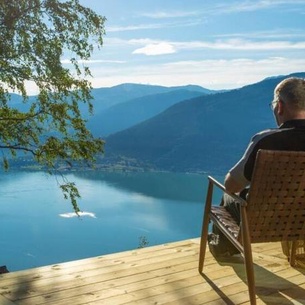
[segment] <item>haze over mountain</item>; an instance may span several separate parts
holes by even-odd
[[[202,95],[208,93],[202,93],[207,91],[198,90],[200,91],[191,91],[187,89],[179,89],[168,92],[146,95],[140,97],[116,104],[113,106],[99,112],[89,119],[87,126],[92,131],[94,135],[103,137],[130,127],[148,119],[160,113],[172,105],[181,101]],[[197,90],[200,89],[195,87],[191,89]],[[95,100],[94,104],[96,104]]]
[[[273,91],[276,85],[287,76],[269,77],[260,82],[237,89],[231,91],[209,95],[205,95],[175,104],[160,114],[135,126],[112,135],[106,138],[106,157],[121,156],[136,160],[141,163],[148,164],[153,168],[164,170],[200,172],[204,171],[224,173],[240,158],[252,135],[257,132],[267,128],[276,127],[272,112],[268,106],[273,97]],[[305,77],[305,73],[297,73],[293,76]]]
[[[106,139],[105,156],[98,159],[100,167],[124,166],[132,166],[162,170],[185,172],[208,172],[224,174],[241,156],[248,144],[250,139],[253,134],[264,129],[276,127],[272,112],[268,106],[273,97],[273,90],[280,81],[289,76],[277,76],[267,78],[260,82],[230,91],[221,91],[217,92],[196,86],[168,87],[132,84],[124,84],[110,88],[93,89],[95,116],[89,119],[88,126],[96,136]],[[29,105],[22,103],[20,97],[13,94],[11,104],[21,110]],[[305,73],[296,73],[291,75],[305,78]]]
[[[145,96],[162,93],[165,93],[177,90],[184,90],[200,92],[204,94],[208,94],[213,93],[218,91],[206,89],[202,87],[194,85],[178,86],[169,87],[154,85],[134,84],[126,83],[115,86],[104,88],[96,88],[92,90],[93,101],[94,107],[94,113],[97,115],[102,111],[112,106]]]
[[[94,115],[90,116],[88,112],[88,105],[81,103],[79,105],[82,114],[88,121],[88,128],[93,132],[95,136],[103,137],[107,135],[129,127],[154,116],[161,112],[170,106],[183,100],[202,95],[215,93],[219,91],[206,89],[202,87],[194,85],[178,86],[169,87],[161,86],[137,84],[131,84],[127,83],[107,88],[101,88],[93,89],[91,93],[93,97],[92,103],[94,106]],[[21,111],[27,111],[36,97],[32,95],[29,99],[28,103],[23,103],[21,95],[11,94],[11,98],[10,105]]]

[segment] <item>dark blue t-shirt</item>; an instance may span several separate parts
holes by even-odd
[[[253,136],[250,143],[243,156],[237,163],[229,172],[234,179],[242,185],[246,186],[250,184],[251,179],[255,162],[257,151],[260,149],[274,150],[297,151],[305,151],[305,120],[302,119],[298,120],[291,120],[284,123],[278,128],[265,130]]]

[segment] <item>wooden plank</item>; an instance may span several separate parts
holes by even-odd
[[[140,265],[140,261],[147,262],[151,262],[154,260],[157,262],[163,259],[164,255],[169,260],[176,257],[183,256],[187,256],[191,254],[197,254],[198,250],[197,247],[188,245],[178,245],[177,247],[173,246],[166,248],[157,246],[151,248],[149,252],[145,251],[132,251],[119,254],[121,255],[111,254],[106,256],[89,259],[81,260],[76,262],[66,263],[39,268],[31,269],[29,271],[25,271],[9,273],[1,277],[0,287],[3,285],[8,285],[15,282],[17,278],[19,282],[24,282],[30,281],[30,282],[43,279],[51,279],[55,277],[61,277],[67,274],[71,275],[76,274],[84,270],[89,271],[93,271],[100,268],[111,267],[117,266],[119,269],[122,264],[129,263],[131,267],[136,264]]]
[[[163,245],[155,246],[65,263],[6,274],[0,276],[0,304],[10,305],[14,304],[23,305],[44,304],[57,305],[105,304],[109,305],[130,304],[157,304],[178,305],[190,304],[194,305],[213,304],[249,304],[249,299],[245,276],[245,270],[242,258],[237,256],[227,261],[216,261],[207,250],[203,276],[198,271],[198,261],[199,239],[194,239]],[[304,304],[305,288],[305,282],[304,271],[291,268],[282,253],[279,243],[253,245],[257,288],[258,304]]]
[[[18,298],[20,298],[20,290],[22,290],[28,286],[28,282],[31,281],[31,291],[42,291],[41,287],[45,286],[45,290],[48,291],[51,289],[55,290],[60,289],[64,289],[66,283],[67,288],[71,287],[71,281],[80,281],[82,286],[85,278],[95,276],[100,278],[106,274],[110,273],[110,277],[117,276],[118,274],[123,273],[121,276],[129,276],[133,266],[133,274],[137,272],[143,272],[140,268],[144,265],[148,269],[163,268],[168,266],[170,261],[177,260],[177,264],[184,263],[184,262],[181,258],[185,257],[188,262],[190,257],[194,262],[196,261],[195,256],[189,254],[195,254],[197,257],[197,250],[190,253],[189,250],[182,249],[179,247],[169,253],[167,248],[164,253],[160,253],[160,255],[147,258],[144,253],[144,257],[135,257],[127,263],[127,260],[118,262],[111,261],[112,265],[107,263],[105,268],[96,268],[96,262],[94,259],[92,266],[88,268],[85,273],[82,271],[76,274],[72,273],[68,274],[62,273],[62,276],[54,279],[54,277],[48,278],[42,278],[38,276],[27,279],[23,277],[23,282],[19,277],[16,281],[1,283],[1,288],[5,290],[8,286],[12,295],[16,290],[19,294]],[[163,265],[159,265],[160,262],[166,259]],[[89,282],[84,284],[91,284]],[[156,267],[153,266],[157,263]]]
[[[15,304],[6,298],[4,296],[0,295],[0,305],[15,305]]]
[[[118,279],[112,285],[111,289],[107,291],[105,284],[109,283],[104,283],[100,286],[95,284],[95,291],[91,291],[91,296],[85,296],[87,301],[92,299],[101,301],[101,299],[105,299],[109,297],[115,296],[115,299],[117,299],[119,294],[124,295],[127,293],[134,293],[136,291],[153,288],[154,291],[159,285],[164,285],[170,282],[179,281],[182,283],[186,277],[185,274],[189,274],[190,276],[194,276],[194,274],[202,281],[201,277],[197,270],[197,261],[193,263],[193,267],[190,271],[189,267],[183,271],[172,273],[166,276],[160,274],[160,269],[154,271],[155,276],[148,280],[135,282],[128,285],[121,285],[125,283],[123,283]],[[74,296],[73,300],[69,299],[70,302],[74,304],[83,303],[82,296],[78,296],[76,291],[73,291],[71,296]],[[222,269],[221,277],[228,273],[228,272],[232,274],[231,268],[224,268],[220,266]],[[63,293],[67,298],[71,291]],[[59,302],[57,301],[53,304],[62,304],[67,301]],[[214,269],[211,273],[215,273]],[[217,273],[219,276],[220,274],[218,271]],[[107,299],[109,303],[111,300]],[[114,302],[118,302],[117,300]]]
[[[114,273],[117,278],[122,273],[124,274],[120,276],[126,276],[140,272],[143,272],[140,267],[145,266],[145,271],[153,269],[157,269],[163,268],[169,265],[169,262],[179,264],[190,261],[191,260],[196,261],[197,251],[177,251],[174,253],[167,253],[163,255],[147,257],[146,256],[142,257],[141,256],[135,257],[130,261],[125,260],[124,262],[116,263],[109,265],[107,264],[105,267],[97,265],[94,263],[84,272],[82,270],[77,273],[72,273],[68,274],[62,273],[61,277],[42,278],[38,276],[28,279],[6,282],[0,283],[0,290],[10,286],[11,293],[27,287],[30,280],[31,286],[33,290],[39,289],[50,291],[48,289],[57,290],[58,288],[62,289],[71,287],[71,282],[72,280],[77,288],[78,281],[81,285],[90,284],[90,278],[98,277],[100,280],[103,275],[110,273],[112,278]],[[89,278],[88,282],[85,280]],[[184,262],[183,258],[186,258]]]
[[[147,271],[133,275],[130,269],[128,273],[125,277],[122,272],[120,277],[114,273],[109,274],[108,278],[103,278],[102,280],[94,282],[86,285],[75,287],[75,283],[71,282],[69,287],[63,290],[51,291],[45,290],[45,294],[41,294],[41,295],[30,299],[33,300],[42,302],[48,299],[56,302],[64,298],[75,298],[72,304],[77,304],[80,295],[88,295],[86,294],[94,295],[95,292],[103,291],[104,297],[113,293],[111,289],[117,289],[113,292],[117,295],[120,288],[125,294],[125,292],[120,286],[127,285],[125,286],[132,285],[138,286],[138,283],[142,283],[151,279],[155,280],[156,277],[160,278],[162,276],[171,276],[175,272],[179,272],[179,266],[181,270],[189,269],[194,268],[197,264],[197,262],[192,262],[183,264],[176,267],[175,269],[171,268],[157,269],[156,271],[154,267],[151,271]]]
[[[101,264],[102,266],[111,265],[115,263],[120,264],[126,260],[131,261],[137,259],[138,255],[148,256],[153,253],[153,256],[157,256],[161,253],[166,254],[167,252],[171,253],[175,253],[181,251],[186,251],[190,248],[197,249],[196,245],[190,240],[186,240],[167,244],[165,244],[138,249],[100,256],[78,260],[57,264],[35,268],[0,275],[1,282],[10,279],[28,280],[32,277],[54,277],[59,276],[68,272],[76,272],[77,270],[81,271],[82,270],[87,269],[87,265],[97,264],[97,265]]]

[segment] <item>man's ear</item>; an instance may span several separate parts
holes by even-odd
[[[277,104],[278,108],[277,106],[277,113],[278,115],[282,115],[284,111],[284,106],[282,101],[280,99]]]

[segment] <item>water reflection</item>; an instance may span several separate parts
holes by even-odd
[[[80,218],[74,216],[70,202],[64,201],[55,179],[41,172],[12,172],[0,175],[0,265],[7,265],[11,271],[56,263],[137,248],[139,244],[139,238],[144,236],[151,245],[196,237],[200,234],[201,221],[206,187],[206,178],[198,175],[190,175],[159,173],[129,173],[125,174],[98,172],[91,172],[68,173],[67,178],[76,182],[82,195],[79,205],[83,213]]]
[[[65,213],[59,214],[60,217],[67,218],[81,217],[85,217],[88,216],[86,217],[96,218],[96,217],[95,213],[89,212],[87,212],[83,211],[85,212],[80,212],[77,214],[74,212]]]
[[[87,171],[79,172],[75,174],[78,177],[92,180],[105,181],[109,185],[122,189],[152,197],[180,201],[193,201],[198,202],[202,201],[205,195],[205,176],[192,174],[170,173],[144,172],[145,173],[134,172],[118,173],[120,172]]]

